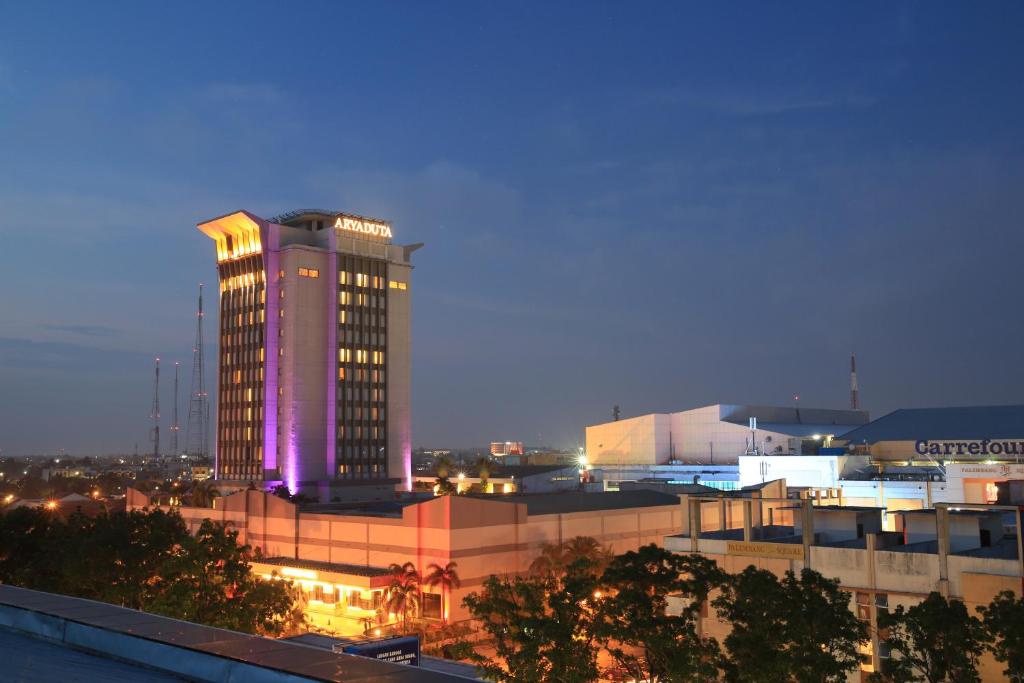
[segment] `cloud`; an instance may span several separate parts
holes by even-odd
[[[429,241],[436,239],[488,252],[499,248],[503,234],[518,224],[523,200],[519,191],[500,181],[485,177],[476,170],[445,160],[437,160],[415,171],[376,171],[364,169],[321,170],[308,181],[316,192],[326,198],[322,203],[365,215],[379,216],[396,224],[396,241]]]
[[[832,109],[865,108],[874,104],[875,98],[863,94],[851,92],[827,92],[817,93],[751,89],[737,90],[700,90],[689,88],[659,89],[651,94],[652,99],[664,104],[673,104],[708,110],[719,113],[737,116],[766,116],[806,111]]]

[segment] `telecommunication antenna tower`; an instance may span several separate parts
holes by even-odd
[[[153,452],[154,458],[159,458],[160,454],[160,423],[159,390],[160,360],[158,356],[155,361],[154,390],[151,417],[153,421],[153,426],[151,434],[151,439],[154,445]]]
[[[175,456],[179,455],[178,446],[178,436],[180,429],[178,413],[179,395],[179,372],[180,362],[176,361],[175,364],[174,390],[174,399],[172,416],[171,435],[170,448],[171,454]]]
[[[851,408],[855,410],[859,409],[859,394],[856,371],[856,359],[855,354],[851,354]]]
[[[204,379],[203,300],[203,285],[200,283],[197,314],[196,336],[193,352],[193,362],[191,386],[187,424],[187,435],[186,452],[193,457],[209,457],[209,404]]]

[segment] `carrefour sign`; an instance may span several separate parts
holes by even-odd
[[[1018,440],[996,439],[983,439],[979,440],[957,441],[945,441],[919,440],[915,442],[915,451],[921,455],[949,457],[978,456],[988,457],[993,456],[1011,456],[1024,455],[1024,441]]]
[[[382,238],[392,239],[392,232],[390,226],[386,223],[368,219],[342,215],[338,215],[334,227],[341,230]]]

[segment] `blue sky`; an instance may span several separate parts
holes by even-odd
[[[329,207],[390,219],[398,242],[425,242],[414,277],[414,446],[472,446],[497,438],[573,446],[586,424],[606,420],[617,403],[625,416],[719,402],[785,404],[798,392],[803,404],[842,407],[848,403],[848,356],[857,351],[863,402],[877,416],[898,407],[1019,403],[1024,374],[1019,261],[1024,246],[1023,6],[1019,3],[705,3],[25,3],[0,1],[0,448],[5,454],[54,451],[90,453],[146,449],[153,355],[182,362],[187,386],[196,284],[215,280],[212,244],[193,227],[204,219],[243,207],[265,217],[297,207]],[[165,380],[164,416],[170,416],[170,385]]]

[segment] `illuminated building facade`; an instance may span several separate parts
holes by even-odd
[[[524,575],[547,544],[565,542],[577,536],[590,536],[616,553],[632,551],[685,528],[678,496],[650,491],[595,493],[571,491],[522,495],[448,495],[427,498],[408,496],[381,502],[299,505],[264,491],[242,490],[215,499],[214,507],[162,506],[181,515],[189,529],[197,530],[205,519],[232,524],[239,531],[238,541],[259,549],[261,558],[252,562],[255,574],[292,580],[305,594],[303,609],[310,624],[342,636],[361,635],[367,626],[382,626],[399,621],[400,615],[386,612],[386,596],[391,580],[390,565],[411,562],[422,577],[430,572],[431,565],[457,564],[459,587],[422,586],[419,615],[426,620],[457,622],[472,618],[462,600],[496,572]],[[152,508],[156,499],[129,487],[125,502],[128,511]]]
[[[524,455],[524,447],[522,442],[514,442],[507,441],[503,442],[491,442],[490,447],[490,453],[494,456],[519,456]]]
[[[221,291],[215,479],[240,482],[284,482],[290,490],[325,494],[330,487],[343,484],[398,483],[408,489],[411,481],[410,411],[411,253],[423,245],[392,245],[391,226],[383,221],[322,210],[299,210],[267,220],[242,210],[199,224],[198,228],[215,241]]]

